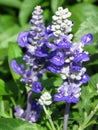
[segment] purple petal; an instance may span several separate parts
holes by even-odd
[[[79,66],[71,66],[70,71],[71,72],[73,72],[81,70],[81,67]]]
[[[40,82],[34,82],[32,87],[32,91],[37,93],[41,93],[43,89],[43,88]]]
[[[75,62],[84,62],[89,61],[89,54],[87,54],[83,52],[83,53],[80,54],[75,56],[74,61]]]
[[[28,122],[33,123],[37,122],[39,115],[39,114],[36,110],[34,113],[29,116],[29,118]]]
[[[90,79],[90,77],[86,74],[84,74],[82,78],[82,82],[81,80],[82,83],[87,83]]]
[[[82,36],[81,41],[83,44],[87,44],[88,45],[92,43],[93,39],[93,36],[90,32],[89,34]]]
[[[51,64],[46,68],[53,73],[60,73],[61,67],[53,65],[54,64]]]
[[[40,57],[47,57],[48,55],[48,54],[47,50],[45,46],[41,46],[43,47],[38,47],[36,50],[34,55]]]
[[[64,63],[64,58],[61,58],[57,56],[55,56],[49,61],[58,66],[62,66]]]
[[[54,101],[64,101],[65,100],[65,96],[59,94],[55,94],[54,97]]]
[[[25,114],[24,110],[19,106],[15,106],[14,108],[16,112],[13,114],[17,117],[24,118]]]
[[[51,34],[52,33],[51,29],[51,25],[50,25],[48,26],[47,26],[45,34],[46,33],[47,34]]]
[[[66,102],[71,103],[78,103],[78,98],[77,98],[73,96],[66,96],[65,99]]]
[[[47,47],[54,51],[55,50],[57,49],[57,46],[49,42],[47,42],[45,43]]]
[[[27,47],[26,46],[28,42],[28,31],[24,31],[26,32],[21,32],[18,37],[18,42],[19,46],[23,47]]]
[[[67,49],[71,47],[71,43],[67,40],[65,39],[67,38],[63,38],[62,41],[61,40],[58,44],[58,48],[62,48],[60,49],[66,48]]]
[[[63,52],[55,52],[51,54],[52,58],[51,57],[50,62],[52,62],[54,65],[61,66],[63,65],[65,61],[64,54]],[[52,55],[53,55],[53,56],[52,57]]]
[[[22,75],[24,71],[24,65],[22,63],[21,67],[17,64],[16,60],[12,60],[11,62],[11,66],[14,72],[18,74]]]

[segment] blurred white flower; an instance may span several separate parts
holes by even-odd
[[[51,100],[52,98],[50,94],[51,93],[46,92],[42,94],[39,100],[39,103],[42,105],[47,105],[47,106],[51,104],[53,102]]]

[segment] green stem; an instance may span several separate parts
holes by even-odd
[[[86,128],[87,126],[87,125],[92,118],[95,114],[98,109],[98,103],[93,111],[91,111],[91,112],[86,119],[85,121],[84,119],[84,123],[78,128],[78,130],[82,130]]]
[[[56,129],[53,122],[51,117],[48,113],[46,108],[44,104],[43,107],[45,113],[48,117],[48,119],[52,128],[52,130],[56,130]]]
[[[10,99],[14,106],[16,106],[16,105],[15,101],[13,97],[10,97]]]

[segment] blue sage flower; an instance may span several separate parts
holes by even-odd
[[[40,80],[42,76],[47,70],[53,73],[59,73],[61,76],[63,80],[62,85],[58,88],[58,92],[54,95],[54,100],[57,101],[64,101],[70,103],[78,103],[79,98],[81,94],[81,85],[88,82],[89,81],[89,77],[86,73],[86,69],[87,68],[83,67],[83,62],[85,62],[89,61],[89,53],[85,51],[84,50],[84,46],[87,45],[91,44],[93,40],[93,37],[91,33],[85,34],[87,35],[82,36],[79,42],[73,43],[72,39],[73,37],[72,31],[73,21],[69,20],[69,18],[71,15],[70,11],[66,8],[65,10],[61,7],[58,8],[58,9],[55,13],[52,18],[52,24],[46,27],[45,26],[42,15],[43,11],[40,6],[37,6],[32,13],[32,17],[30,21],[30,29],[29,31],[25,31],[19,34],[18,38],[18,42],[19,46],[24,47],[25,47],[26,51],[25,56],[24,54],[23,60],[25,61],[25,65],[21,64],[22,65],[18,65],[16,61],[12,59],[11,65],[14,72],[21,75],[21,79],[20,80],[30,87],[32,92],[41,93],[43,89],[43,87],[40,82]],[[32,112],[28,118],[28,122],[32,122],[36,121],[37,117],[37,113],[36,110],[32,116]]]

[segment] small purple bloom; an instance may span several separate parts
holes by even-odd
[[[27,47],[26,46],[28,42],[28,31],[24,31],[26,32],[21,32],[18,37],[18,42],[19,46],[23,47]]]
[[[71,65],[70,70],[71,73],[76,71],[80,71],[81,69],[81,67],[79,66],[72,66]]]
[[[47,65],[47,69],[53,73],[60,73],[61,71],[61,66],[56,66],[50,63],[48,67]]]
[[[54,101],[64,101],[65,100],[65,96],[64,96],[60,94],[55,94],[54,97]]]
[[[28,121],[28,122],[33,123],[37,122],[39,115],[40,114],[36,111],[32,114],[30,114]]]
[[[38,103],[40,102],[33,101],[32,104],[32,108],[31,106],[32,111],[39,111],[41,108],[40,104]]]
[[[45,42],[46,46],[52,50],[53,51],[54,51],[58,48],[57,47],[56,45],[49,42]]]
[[[34,55],[40,57],[47,57],[48,55],[47,48],[44,46],[40,47],[39,46],[36,50]]]
[[[66,102],[71,103],[78,103],[78,98],[77,98],[73,96],[72,97],[70,96],[66,96],[65,99]]]
[[[20,67],[17,63],[16,60],[12,60],[11,62],[11,66],[14,72],[21,75],[24,73],[24,67],[23,63]]]
[[[65,61],[64,62],[65,57],[64,59],[64,53],[62,52],[56,52],[55,54],[54,52],[54,56],[50,59],[50,63],[51,61],[54,65],[61,66],[63,65]]]
[[[81,41],[83,44],[87,44],[88,45],[92,43],[93,39],[93,37],[91,33],[87,34],[83,36],[82,35]]]
[[[81,80],[82,83],[87,83],[90,79],[90,77],[86,74],[84,74],[82,78],[82,82]]]
[[[84,52],[83,52],[79,54],[74,57],[74,62],[84,62],[89,61],[89,54]]]
[[[25,111],[19,106],[15,106],[14,108],[16,112],[14,114],[16,117],[23,118],[25,117]]]
[[[54,36],[53,32],[51,30],[51,25],[50,25],[46,28],[45,32],[45,36],[48,38],[53,38]]]
[[[36,93],[41,93],[43,89],[43,88],[40,82],[34,82],[32,87],[32,91]]]
[[[67,49],[71,47],[71,43],[69,42],[65,36],[64,35],[61,39],[61,40],[58,44],[58,48],[63,49],[63,48]]]

